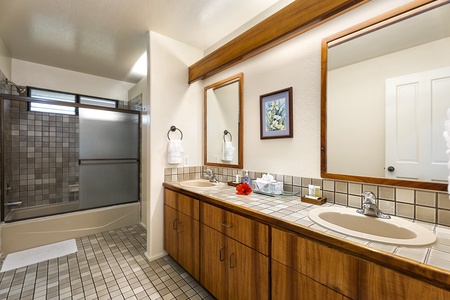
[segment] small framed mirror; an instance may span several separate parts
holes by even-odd
[[[204,165],[234,168],[243,168],[243,162],[243,74],[241,73],[207,86],[204,89]]]

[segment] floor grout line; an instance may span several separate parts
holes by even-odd
[[[21,268],[0,273],[0,299],[10,300],[91,299],[149,299],[154,300],[161,299],[165,300],[176,299],[215,299],[210,294],[170,257],[166,256],[150,262],[147,261],[144,254],[146,245],[146,230],[139,225],[135,225],[75,239],[79,251],[69,255]]]

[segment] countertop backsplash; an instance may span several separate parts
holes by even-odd
[[[322,196],[327,198],[327,202],[355,208],[360,208],[362,203],[362,198],[361,193],[365,191],[371,191],[376,195],[379,200],[379,207],[385,213],[419,221],[448,226],[450,226],[450,200],[446,192],[438,192],[434,191],[369,184],[317,178],[311,178],[271,173],[277,181],[282,181],[284,185],[284,190],[290,192],[298,192],[302,195],[308,194],[308,185],[313,184],[321,187]],[[205,169],[211,169],[214,173],[219,181],[225,182],[234,181],[237,174],[243,175],[243,170],[231,168],[202,166],[190,166],[192,167],[165,168],[165,182],[172,182],[193,179],[203,178]],[[253,179],[259,178],[270,171],[249,171],[249,176]]]

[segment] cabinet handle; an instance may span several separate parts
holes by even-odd
[[[177,229],[177,233],[182,233],[182,226],[180,226],[183,222],[178,221],[177,224],[178,224]]]
[[[220,249],[219,253],[219,257],[220,261],[224,261],[225,260],[224,249],[225,251],[225,246],[222,246]]]
[[[221,222],[221,225],[227,228],[232,228],[233,226],[234,225],[229,225],[224,222]]]
[[[175,219],[173,222],[173,228],[174,230],[178,230],[178,219]]]
[[[231,269],[235,267],[234,259],[235,255],[235,253],[232,253],[230,256],[230,267]]]

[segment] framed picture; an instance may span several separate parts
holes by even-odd
[[[293,137],[292,91],[292,87],[260,96],[260,110],[261,114],[260,121],[260,138],[263,139],[280,138]]]

